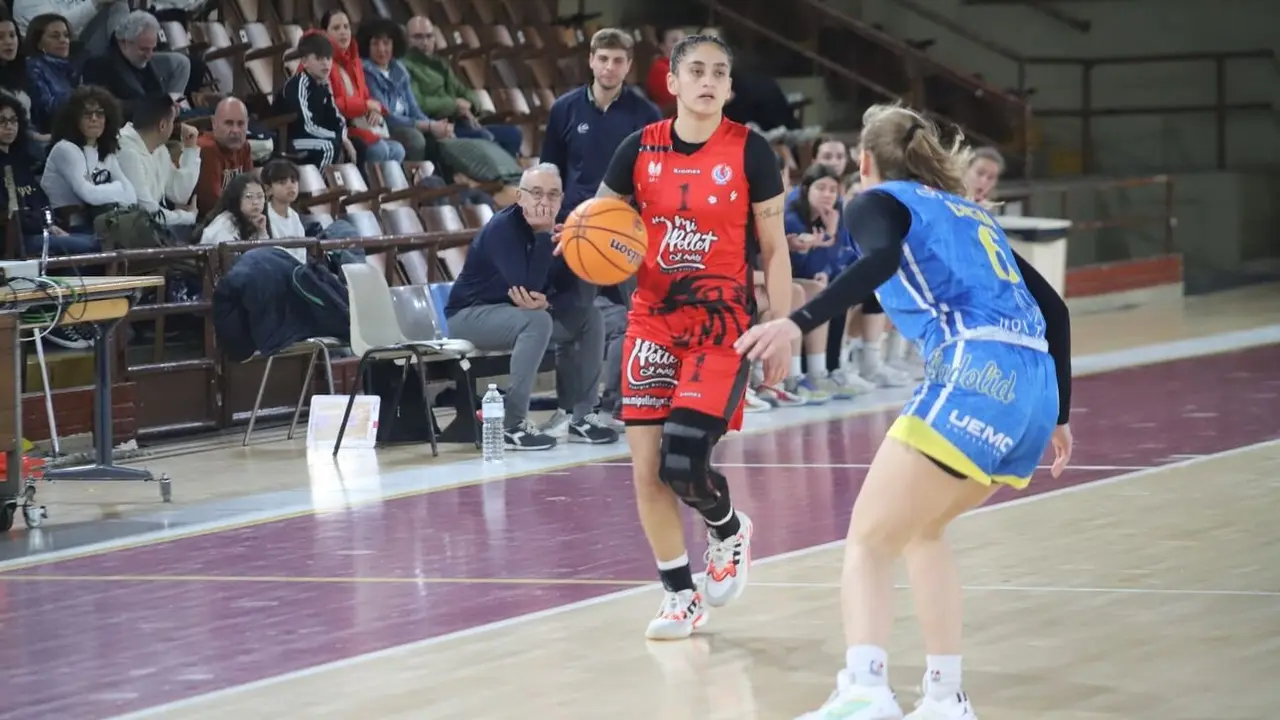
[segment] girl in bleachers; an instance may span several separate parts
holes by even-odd
[[[80,74],[70,59],[71,33],[69,24],[65,17],[55,14],[42,14],[33,19],[28,27],[22,51],[25,56],[26,89],[31,101],[31,115],[33,127],[40,133],[49,132],[53,123],[56,112],[80,84]]]
[[[997,149],[992,147],[981,147],[973,150],[964,178],[966,186],[975,201],[981,203],[988,201],[994,191],[1005,166],[1004,159]]]
[[[299,192],[299,174],[298,167],[288,160],[278,159],[268,162],[263,168],[261,174],[261,182],[266,191],[267,205],[265,213],[268,219],[267,230],[271,238],[301,238],[306,237],[305,229],[298,213],[293,209],[292,204],[297,199]],[[304,248],[290,248],[289,252],[301,262],[306,262],[306,252]]]
[[[351,24],[347,15],[339,10],[330,10],[321,17],[317,30],[307,32],[325,32],[335,48],[330,78],[330,87],[339,110],[349,124],[348,136],[355,147],[362,167],[365,163],[390,161],[399,162],[405,160],[405,147],[391,137],[385,117],[389,111],[381,103],[371,97],[357,45],[353,40]]]
[[[838,170],[827,165],[815,163],[807,169],[794,196],[788,199],[785,218],[786,229],[791,250],[791,260],[794,282],[802,287],[807,302],[826,287],[829,280],[839,274],[852,260],[855,254],[852,241],[840,222],[841,175]],[[803,395],[818,393],[844,400],[872,388],[870,384],[856,377],[849,379],[841,372],[829,373],[827,353],[829,325],[823,325],[803,338],[807,374],[800,375],[799,358],[793,360],[788,387]],[[836,324],[837,331],[843,327]]]
[[[206,224],[195,231],[200,245],[216,245],[224,242],[261,241],[270,239],[268,228],[269,222],[266,212],[266,196],[263,185],[251,173],[242,173],[231,179],[225,187]]]
[[[45,165],[41,185],[54,209],[84,205],[89,212],[77,212],[70,220],[74,230],[89,232],[92,214],[115,208],[135,206],[138,202],[135,189],[123,172],[118,159],[119,135],[122,125],[120,104],[104,90],[90,85],[76,89],[58,111],[52,127],[53,144]]]

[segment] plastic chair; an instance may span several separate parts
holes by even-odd
[[[381,359],[390,359],[403,366],[402,377],[392,404],[397,404],[411,363],[416,371],[426,406],[429,434],[433,457],[438,456],[438,443],[435,430],[435,419],[429,400],[425,363],[433,361],[457,361],[466,382],[470,386],[469,363],[467,357],[476,349],[469,341],[452,339],[409,340],[400,327],[389,287],[382,273],[369,264],[344,264],[342,269],[348,285],[351,322],[351,350],[360,356],[356,377],[362,379],[370,361]],[[352,388],[333,451],[334,457],[338,453],[360,383],[358,379]]]
[[[256,419],[275,359],[279,357],[309,353],[307,370],[292,418],[287,437],[293,439],[303,405],[309,391],[318,355],[323,357],[325,374],[329,395],[335,394],[335,389],[330,351],[344,346],[338,339],[329,337],[314,337],[300,341],[266,357],[267,361],[243,439],[242,446],[247,446],[256,423]],[[247,363],[261,359],[263,355],[257,353],[242,362]]]

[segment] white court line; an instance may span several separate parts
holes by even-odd
[[[727,463],[713,462],[715,468],[762,468],[785,469],[789,468],[800,469],[870,469],[870,463]],[[1135,471],[1161,467],[1160,465],[1071,465],[1066,470],[1087,471]],[[614,462],[596,463],[589,466],[596,467],[631,467],[631,463]],[[1038,470],[1050,469],[1052,465],[1038,465]]]
[[[965,585],[962,590],[969,592],[1065,593],[1194,596],[1251,597],[1280,597],[1280,591],[1223,590],[1213,589],[1171,589],[1149,588],[1085,587],[1055,586],[985,585]],[[751,582],[751,587],[760,587],[786,589],[839,589],[841,584],[833,582],[761,582]],[[910,585],[894,585],[895,589],[903,590],[910,589]]]
[[[253,509],[236,509],[209,520],[174,523],[167,512],[135,517],[131,520],[160,522],[161,529],[0,561],[0,572],[149,545],[326,512],[315,507],[310,488],[243,498]],[[498,482],[565,469],[564,457],[534,452],[540,458],[512,458],[501,470],[485,466],[479,458],[428,468],[407,468],[387,473],[371,494],[329,511],[349,510],[387,500],[430,492],[438,482],[451,486],[461,483]],[[1073,375],[1084,376],[1160,362],[1171,362],[1280,343],[1280,323],[1251,329],[1222,333],[1073,358]],[[868,406],[832,404],[779,410],[752,416],[763,423],[729,439],[848,419],[902,407],[911,388],[899,398],[884,390],[874,392]],[[600,460],[613,460],[626,454],[610,446],[575,446],[575,452],[580,458],[573,467],[589,465],[592,452]],[[798,415],[804,415],[804,421],[791,422]],[[271,499],[263,510],[265,496]]]
[[[361,655],[350,657],[199,695],[116,717],[110,720],[136,720],[153,717],[163,713],[171,713],[202,704],[334,670],[344,669],[366,662],[396,657],[448,642],[508,628],[615,601],[658,589],[659,583],[649,584],[482,625]],[[978,508],[968,514],[976,514],[996,511],[1143,477],[1159,472],[1192,466],[1208,461],[1227,458],[1259,449],[1280,446],[1279,438],[1183,461],[1140,470]],[[843,539],[755,560],[756,564],[768,564],[842,547],[845,543]]]

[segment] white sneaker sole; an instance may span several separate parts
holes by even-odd
[[[669,623],[665,621],[660,622],[656,619],[650,622],[645,634],[646,639],[657,641],[668,641],[688,639],[696,631],[705,625],[709,618],[709,610],[704,606],[701,614],[690,623]]]

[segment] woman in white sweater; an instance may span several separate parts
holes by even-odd
[[[101,88],[86,86],[74,90],[67,102],[59,109],[53,125],[53,146],[50,151],[40,183],[54,209],[71,206],[88,206],[96,211],[137,205],[135,189],[123,172],[118,159],[119,135],[122,124],[119,103]],[[87,228],[90,222],[88,214],[71,218],[71,224],[78,229]]]

